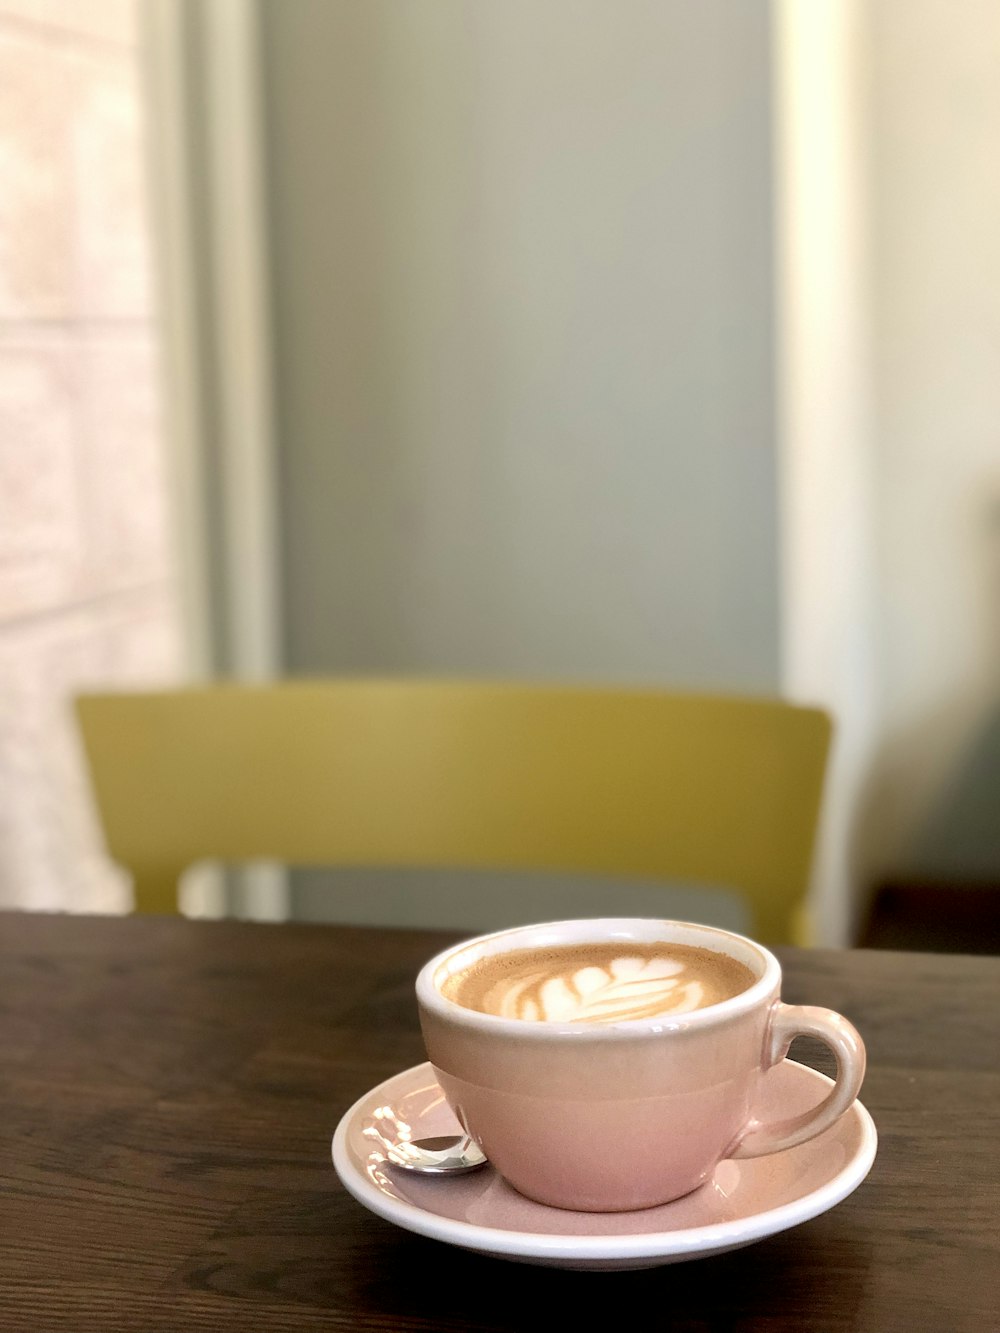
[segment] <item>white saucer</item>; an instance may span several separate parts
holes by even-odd
[[[362,1097],[341,1119],[331,1144],[335,1169],[346,1188],[365,1208],[403,1228],[483,1254],[553,1267],[601,1270],[647,1268],[739,1248],[813,1218],[845,1199],[866,1177],[876,1154],[877,1135],[870,1114],[857,1102],[834,1126],[807,1144],[765,1157],[720,1163],[711,1182],[686,1197],[663,1206],[629,1213],[577,1213],[537,1204],[516,1192],[488,1166],[475,1174],[451,1178],[416,1176],[390,1166],[384,1152],[404,1125],[414,1139],[461,1132],[427,1062],[392,1077]],[[758,1115],[765,1120],[780,1120],[811,1108],[825,1096],[831,1080],[788,1059],[762,1078]]]

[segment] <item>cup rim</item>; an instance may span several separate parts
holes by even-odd
[[[777,995],[781,980],[780,962],[766,947],[743,935],[712,926],[663,918],[599,918],[572,919],[528,924],[495,931],[457,942],[432,957],[420,970],[415,984],[419,1006],[436,1017],[475,1031],[539,1041],[572,1039],[576,1041],[599,1041],[633,1039],[646,1035],[692,1031],[716,1025],[748,1012]],[[437,973],[453,956],[468,951],[484,950],[495,941],[553,930],[567,930],[571,937],[566,943],[583,942],[592,930],[598,943],[607,938],[610,931],[634,932],[639,928],[648,932],[673,929],[698,936],[733,942],[739,949],[738,959],[745,962],[745,954],[756,955],[761,963],[760,975],[750,987],[729,999],[675,1017],[657,1016],[596,1025],[529,1021],[483,1013],[466,1008],[443,995],[436,984]],[[677,940],[680,944],[697,941]],[[730,952],[717,947],[716,952]]]

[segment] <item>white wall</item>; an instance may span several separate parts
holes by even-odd
[[[882,688],[882,747],[870,793],[868,842],[885,874],[1000,880],[1000,214],[1000,7],[990,0],[882,0],[868,11],[870,50],[873,254],[877,410],[879,646]]]
[[[401,4],[394,0],[299,0],[263,6],[290,668],[294,670],[419,670],[646,679],[763,691],[778,687],[775,463],[772,376],[768,6],[674,0],[505,0],[446,0]]]

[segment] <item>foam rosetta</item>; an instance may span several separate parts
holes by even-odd
[[[444,995],[465,1007],[504,1018],[570,1024],[602,1024],[688,1013],[726,1000],[748,988],[755,980],[749,968],[727,955],[692,946],[676,945],[666,941],[640,944],[597,943],[530,950],[514,950],[482,958],[445,979],[440,986]]]

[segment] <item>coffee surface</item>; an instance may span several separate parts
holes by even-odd
[[[508,951],[485,957],[444,979],[439,988],[445,997],[466,1008],[495,1016],[537,1022],[600,1024],[691,1012],[730,999],[751,987],[757,978],[749,967],[727,955],[704,948],[665,942],[642,943],[602,942]]]

